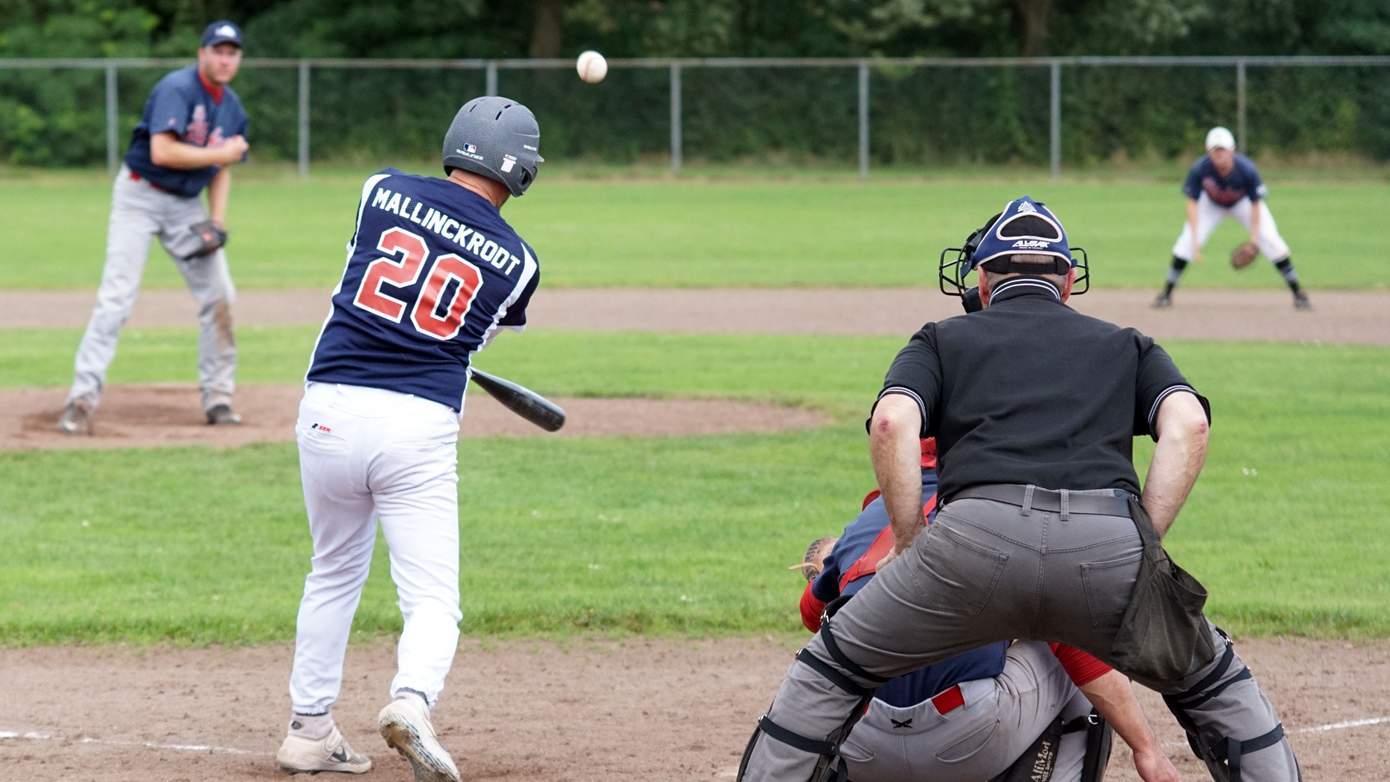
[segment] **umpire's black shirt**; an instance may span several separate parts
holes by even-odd
[[[1006,280],[993,290],[987,309],[923,326],[899,353],[888,371],[880,397],[895,392],[915,398],[922,412],[922,437],[937,436],[941,498],[947,502],[963,488],[984,484],[1033,484],[1044,488],[1077,490],[1115,488],[1139,493],[1138,479],[1132,463],[1132,437],[1151,434],[1160,401],[1175,391],[1195,392],[1163,349],[1138,331],[1077,313],[1065,305],[1054,285],[1036,278],[1020,277]],[[1207,399],[1197,395],[1209,413]]]

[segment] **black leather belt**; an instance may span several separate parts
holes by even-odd
[[[957,492],[951,499],[985,499],[1046,512],[1061,512],[1130,517],[1129,492],[1118,489],[1079,492],[1064,490],[1056,491],[1033,486],[1013,484],[975,485]]]

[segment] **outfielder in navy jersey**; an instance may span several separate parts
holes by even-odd
[[[1201,259],[1201,250],[1219,223],[1226,218],[1236,219],[1247,230],[1250,240],[1273,264],[1290,288],[1296,309],[1310,309],[1310,301],[1302,290],[1290,256],[1290,249],[1280,234],[1266,200],[1268,191],[1254,163],[1235,151],[1235,137],[1224,126],[1209,130],[1206,139],[1207,153],[1195,162],[1185,179],[1182,190],[1187,200],[1187,220],[1173,247],[1171,266],[1162,291],[1152,305],[1157,308],[1166,308],[1172,305],[1172,293],[1189,262]]]
[[[222,245],[226,242],[226,211],[231,187],[230,166],[243,161],[247,153],[247,118],[239,99],[229,84],[238,72],[242,54],[242,32],[230,21],[216,21],[206,27],[198,53],[198,64],[173,71],[161,78],[151,91],[114,184],[103,274],[94,309],[75,358],[74,378],[58,427],[67,434],[92,434],[92,418],[99,404],[106,374],[115,354],[120,330],[133,308],[151,241],[158,236],[198,303],[200,328],[198,366],[202,405],[208,424],[239,424],[240,418],[232,409],[236,355],[231,310],[235,293]],[[206,209],[197,196],[207,190]]]
[[[503,328],[521,330],[541,273],[534,253],[499,213],[504,202],[528,189],[540,165],[538,125],[529,109],[503,97],[470,100],[461,108],[443,139],[444,179],[412,175],[388,168],[369,176],[362,188],[344,271],[312,356],[296,429],[304,495],[314,553],[298,616],[296,649],[290,680],[292,712],[288,733],[276,756],[285,771],[364,773],[372,761],[352,750],[330,714],[339,694],[347,638],[370,563],[378,520],[390,550],[391,571],[404,621],[398,652],[398,670],[377,721],[384,739],[413,765],[416,781],[458,782],[458,769],[437,739],[430,717],[451,666],[460,633],[457,441],[472,357]]]

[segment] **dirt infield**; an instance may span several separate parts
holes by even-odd
[[[145,386],[113,386],[106,391],[90,437],[65,436],[55,428],[64,403],[64,389],[0,390],[0,450],[148,447],[198,445],[233,447],[262,442],[291,441],[302,388],[295,386],[242,386],[237,393],[237,406],[246,422],[239,426],[209,427],[204,421],[196,388],[182,385],[153,385]],[[812,410],[759,403],[701,399],[555,399],[566,411],[566,426],[553,435],[533,426],[501,406],[484,392],[474,390],[468,394],[460,436],[563,437],[603,435],[652,436],[778,431],[825,426],[829,418]]]
[[[527,642],[464,642],[435,720],[445,742],[453,751],[466,780],[613,782],[620,780],[732,780],[747,735],[791,660],[792,646],[765,639],[678,641],[634,639],[622,641]],[[0,779],[122,782],[242,781],[283,779],[272,763],[287,718],[285,684],[292,651],[287,645],[239,649],[57,648],[0,651],[0,737]],[[1390,642],[1367,645],[1278,639],[1241,641],[1241,651],[1276,703],[1309,780],[1382,780],[1390,759]],[[351,647],[337,720],[357,749],[371,756],[376,767],[362,780],[409,780],[409,769],[376,736],[373,723],[393,672],[393,646],[385,641]],[[1145,708],[1185,779],[1206,779],[1160,701],[1144,692]],[[1117,749],[1107,780],[1136,780],[1126,751]]]

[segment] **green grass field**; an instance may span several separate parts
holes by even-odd
[[[900,338],[564,333],[540,329],[490,348],[487,366],[517,378],[544,377],[544,392],[560,396],[694,396],[766,400],[821,408],[836,422],[827,428],[767,436],[465,440],[460,447],[465,630],[470,633],[562,637],[576,633],[795,633],[797,578],[786,571],[811,537],[839,530],[872,482],[861,420]],[[506,213],[540,249],[547,286],[932,286],[937,253],[1021,191],[1049,201],[1093,257],[1097,285],[1152,287],[1160,280],[1182,213],[1179,174],[1049,179],[1037,172],[883,176],[866,183],[847,175],[780,175],[767,182],[721,171],[675,179],[578,170],[547,177]],[[309,552],[294,447],[288,443],[220,451],[194,448],[0,453],[0,645],[121,642],[236,643],[289,640]],[[1168,345],[1189,376],[1214,402],[1215,427],[1208,467],[1168,544],[1177,558],[1212,588],[1211,614],[1240,633],[1390,637],[1390,539],[1384,533],[1390,457],[1390,350],[1364,347],[1178,342]],[[307,183],[278,170],[249,168],[234,190],[232,262],[240,288],[331,287],[337,280],[362,172],[317,170]],[[0,172],[0,210],[11,222],[9,252],[0,257],[0,289],[93,288],[99,277],[110,182],[103,172]],[[1382,177],[1268,174],[1274,209],[1310,288],[1390,288],[1389,238],[1378,222],[1390,203]],[[70,381],[76,328],[0,331],[0,388],[61,388]],[[194,382],[195,338],[190,328],[126,330],[109,382]],[[241,383],[299,383],[316,329],[239,328]],[[355,631],[365,637],[399,630],[383,547],[379,547]],[[1267,270],[1238,275],[1216,261],[1190,272],[1190,286],[1276,288],[1280,280]],[[145,286],[180,287],[173,265],[156,255]],[[1240,237],[1228,224],[1209,250],[1213,262]],[[1136,441],[1142,465],[1150,445]]]
[[[848,174],[757,178],[720,171],[681,178],[620,178],[593,171],[547,172],[528,195],[506,206],[505,214],[539,250],[546,285],[567,287],[876,286],[935,285],[938,252],[956,244],[1011,197],[1025,193],[1048,202],[1065,222],[1073,242],[1090,251],[1098,286],[1150,288],[1160,284],[1184,216],[1180,166],[1161,177],[1147,172],[1101,180],[1090,174],[1054,180],[1035,171],[878,176],[866,183]],[[361,182],[371,170],[318,169],[306,182],[280,168],[237,173],[229,219],[234,236],[229,251],[237,284],[243,289],[296,287],[329,288],[338,281]],[[1306,284],[1311,288],[1390,288],[1390,233],[1375,228],[1390,207],[1390,190],[1380,178],[1296,170],[1282,181],[1277,171],[1265,172],[1273,191],[1269,202]],[[14,226],[8,258],[0,261],[0,288],[93,288],[100,278],[111,181],[104,171],[58,173],[0,172],[0,210]],[[1278,288],[1282,282],[1268,268],[1237,275],[1223,261],[1228,250],[1244,238],[1238,224],[1223,224],[1207,249],[1207,263],[1190,271],[1184,284],[1203,287]],[[147,287],[177,287],[183,285],[171,263],[157,250],[145,276]],[[434,175],[432,165],[409,168]]]
[[[703,396],[777,400],[825,409],[837,423],[824,429],[767,436],[464,440],[460,448],[465,630],[470,633],[563,637],[577,632],[709,634],[795,632],[798,579],[786,571],[811,537],[839,530],[872,482],[861,422],[882,371],[900,343],[894,338],[729,337],[536,332],[494,346],[489,365],[519,377],[544,375],[554,395]],[[292,639],[296,600],[310,557],[292,444],[240,448],[0,453],[0,644],[100,642],[238,643]],[[1176,557],[1212,588],[1211,614],[1223,625],[1243,633],[1359,637],[1390,636],[1390,540],[1382,533],[1390,486],[1382,477],[1390,452],[1384,422],[1390,414],[1390,362],[1381,348],[1177,342],[1168,346],[1193,381],[1213,398],[1215,427],[1208,467],[1168,544]],[[130,331],[112,375],[112,382],[192,382],[193,338],[187,328]],[[2,386],[60,386],[66,382],[77,331],[9,331],[0,376]],[[245,383],[292,383],[299,380],[313,328],[245,329]],[[381,546],[355,628],[366,637],[400,628]],[[1137,456],[1147,459],[1147,442],[1137,441]]]

